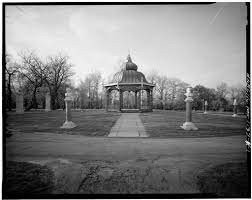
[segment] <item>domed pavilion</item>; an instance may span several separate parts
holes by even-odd
[[[131,55],[128,55],[127,60],[125,64],[125,68],[124,68],[119,72],[116,73],[113,77],[112,81],[108,84],[104,85],[104,86],[106,90],[106,103],[105,107],[107,112],[109,110],[110,102],[110,95],[113,90],[115,90],[119,92],[119,111],[124,112],[150,112],[152,111],[153,101],[153,89],[156,85],[149,83],[146,79],[144,74],[138,71],[138,66],[134,63],[133,62],[130,56]],[[123,99],[124,92],[134,92],[134,100],[133,105],[134,103],[133,109],[124,108]],[[146,95],[147,105],[143,106],[142,96],[144,92]]]

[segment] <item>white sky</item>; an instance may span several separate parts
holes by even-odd
[[[230,85],[245,84],[246,60],[246,10],[245,3],[218,3],[210,5],[111,5],[55,6],[6,6],[6,49],[14,58],[21,50],[34,50],[37,54],[42,56],[53,55],[59,52],[70,56],[76,74],[74,78],[77,83],[79,79],[84,79],[86,74],[96,71],[100,71],[104,77],[116,72],[117,65],[120,60],[125,60],[129,50],[133,60],[138,66],[138,70],[146,74],[155,70],[160,74],[178,78],[194,86],[198,84],[215,88],[219,83],[224,81]]]

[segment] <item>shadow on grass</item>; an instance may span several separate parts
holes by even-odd
[[[53,190],[54,186],[53,181],[53,177],[54,177],[53,173],[50,169],[45,166],[41,166],[37,164],[28,163],[26,162],[21,162],[9,161],[7,162],[6,163],[6,167],[5,172],[6,174],[4,182],[5,182],[3,189],[4,189],[3,194],[9,196],[7,195],[20,194],[50,194]]]
[[[249,188],[249,181],[247,168],[247,164],[245,163],[227,163],[225,164],[219,165],[206,170],[202,172],[197,176],[198,180],[197,184],[199,188],[199,190],[203,193],[212,193],[217,195],[218,197],[223,198],[246,198],[250,197]]]

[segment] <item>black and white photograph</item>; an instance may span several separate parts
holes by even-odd
[[[251,198],[250,111],[250,2],[206,2],[200,3],[138,2],[100,2],[96,3],[86,2],[46,2],[5,2],[1,4],[3,9],[2,84],[3,175],[2,184],[3,199],[84,198],[153,198]]]

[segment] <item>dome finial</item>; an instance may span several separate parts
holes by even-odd
[[[128,53],[127,60],[128,62],[132,62],[131,56],[130,55],[130,51],[128,49]]]

